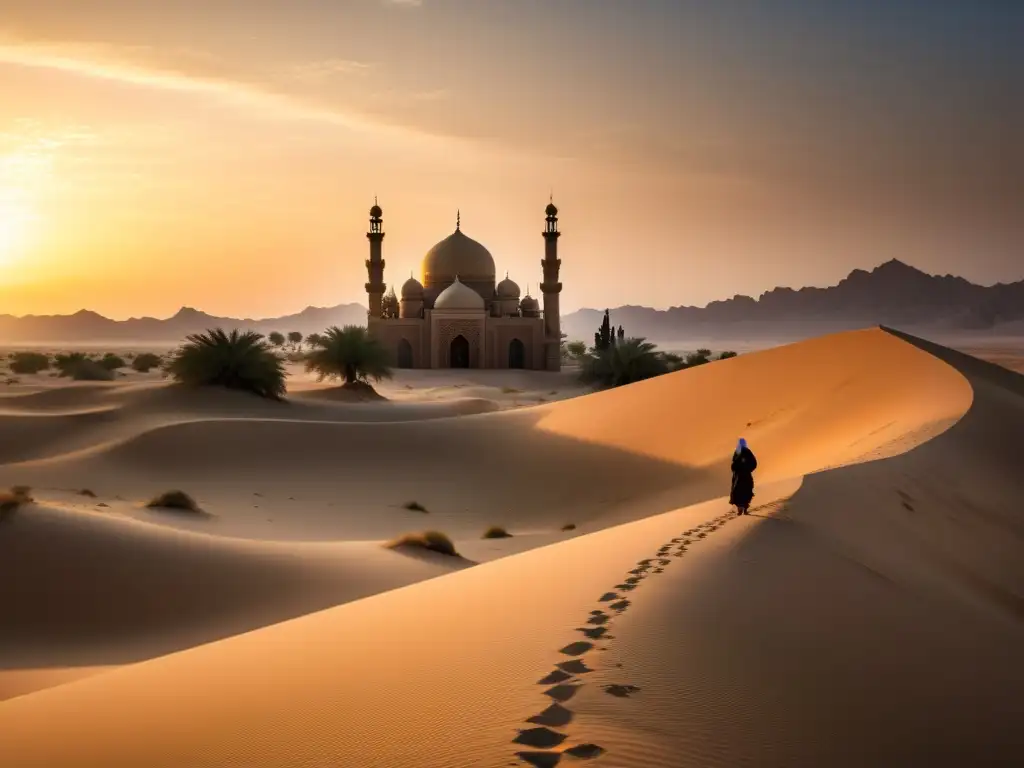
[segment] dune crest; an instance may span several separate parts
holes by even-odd
[[[518,521],[557,528],[577,518],[590,533],[178,653],[0,703],[0,759],[20,766],[118,764],[229,766],[307,764],[427,767],[506,764],[519,758],[538,765],[607,755],[619,765],[723,765],[772,754],[788,765],[855,765],[860,758],[964,756],[969,748],[1017,743],[1006,705],[1019,680],[1019,664],[994,674],[1021,637],[1008,608],[1021,593],[1021,561],[1005,532],[1015,530],[1007,504],[1023,490],[998,459],[1010,457],[1001,438],[970,460],[988,434],[1019,435],[1022,397],[964,363],[878,330],[842,334],[747,356],[617,390],[523,411],[413,424],[370,425],[322,425],[329,444],[343,435],[365,453],[389,457],[418,480],[397,480],[395,512],[423,521],[423,514],[400,509],[411,497],[424,501],[429,519],[474,560],[470,547],[520,546],[524,536],[480,543],[479,532],[498,519],[486,502],[528,482],[534,510],[519,511]],[[177,470],[199,480],[203,463],[224,452],[216,430],[229,428],[233,444],[264,446],[269,454],[256,472],[311,463],[310,478],[343,458],[368,477],[354,450],[287,459],[291,423],[198,422],[134,442],[132,452],[93,458],[88,470],[117,466],[152,473],[169,447],[194,449]],[[862,717],[874,694],[896,702],[924,678],[945,679],[962,698],[928,705],[945,726],[924,739],[916,713],[889,704],[866,731],[821,714],[820,739],[800,726],[800,717],[823,705],[805,692],[829,688],[836,711]],[[755,515],[733,521],[726,513],[727,457],[738,434],[746,434],[761,461]],[[971,546],[937,556],[928,521],[941,507]],[[963,696],[973,695],[971,674],[989,683],[987,718],[957,718]],[[962,661],[957,646],[983,655],[964,676],[935,675]],[[444,435],[430,457],[406,446],[433,429]],[[748,638],[767,627],[768,665]],[[232,477],[259,453],[227,459]],[[639,719],[661,725],[654,735],[628,727]],[[809,623],[829,634],[826,645],[815,642]],[[61,740],[48,739],[54,720],[65,726]],[[437,481],[439,467],[463,469]],[[851,686],[873,680],[870,696]],[[743,730],[743,717],[763,720]],[[900,638],[917,621],[922,631]]]

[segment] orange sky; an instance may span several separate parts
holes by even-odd
[[[68,313],[85,307],[113,317],[170,315],[183,304],[221,315],[267,316],[364,299],[367,212],[376,193],[385,212],[387,282],[401,284],[431,245],[451,232],[460,207],[464,232],[484,243],[522,288],[540,281],[543,212],[550,190],[562,211],[563,311],[588,306],[701,304],[737,293],[757,294],[776,285],[828,284],[850,271],[896,257],[930,271],[960,273],[981,283],[1024,278],[1024,155],[1021,148],[1021,53],[1012,45],[1023,16],[1001,4],[908,3],[901,14],[839,2],[828,13],[802,0],[781,0],[768,16],[753,3],[583,0],[493,3],[464,0],[307,0],[136,2],[125,0],[6,0],[0,20],[0,313]]]

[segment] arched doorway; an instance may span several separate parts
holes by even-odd
[[[397,366],[400,368],[414,368],[412,344],[405,338],[399,340],[397,347]]]
[[[449,364],[451,368],[470,368],[470,346],[468,341],[464,336],[460,334],[453,339],[450,346],[450,359]]]
[[[508,360],[508,367],[511,369],[521,369],[525,368],[525,345],[520,339],[516,338],[511,341],[509,345]]]

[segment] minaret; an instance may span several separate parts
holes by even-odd
[[[368,282],[364,285],[368,295],[368,318],[373,319],[379,319],[382,315],[382,301],[384,292],[386,288],[383,275],[385,263],[382,257],[382,242],[384,238],[384,233],[382,229],[382,210],[378,203],[375,195],[375,201],[370,210],[370,229],[367,235],[370,245],[370,257],[365,262],[368,274]]]
[[[540,287],[542,291],[545,328],[545,354],[546,370],[559,371],[561,367],[561,340],[559,296],[563,286],[559,281],[560,260],[557,254],[557,245],[559,236],[557,215],[558,211],[551,197],[546,208],[546,226],[543,235],[545,242],[545,255],[542,261],[543,281]]]

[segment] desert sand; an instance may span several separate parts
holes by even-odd
[[[614,390],[521,408],[484,396],[352,404],[300,393],[283,407],[225,393],[188,393],[158,384],[42,388],[0,400],[0,483],[32,485],[37,500],[0,524],[1,614],[0,766],[546,766],[584,761],[611,766],[1012,765],[1024,754],[1020,692],[1024,687],[1024,571],[1019,436],[1024,433],[1024,377],[946,349],[877,329],[839,334],[722,361]],[[756,510],[735,519],[727,505],[729,454],[741,433],[758,455]],[[463,556],[412,555],[379,546],[402,531],[425,528],[447,531]],[[210,514],[176,515],[142,509],[139,502],[170,487],[189,491]],[[481,540],[490,524],[507,527],[513,538]],[[426,513],[403,508],[410,499],[425,505]]]

